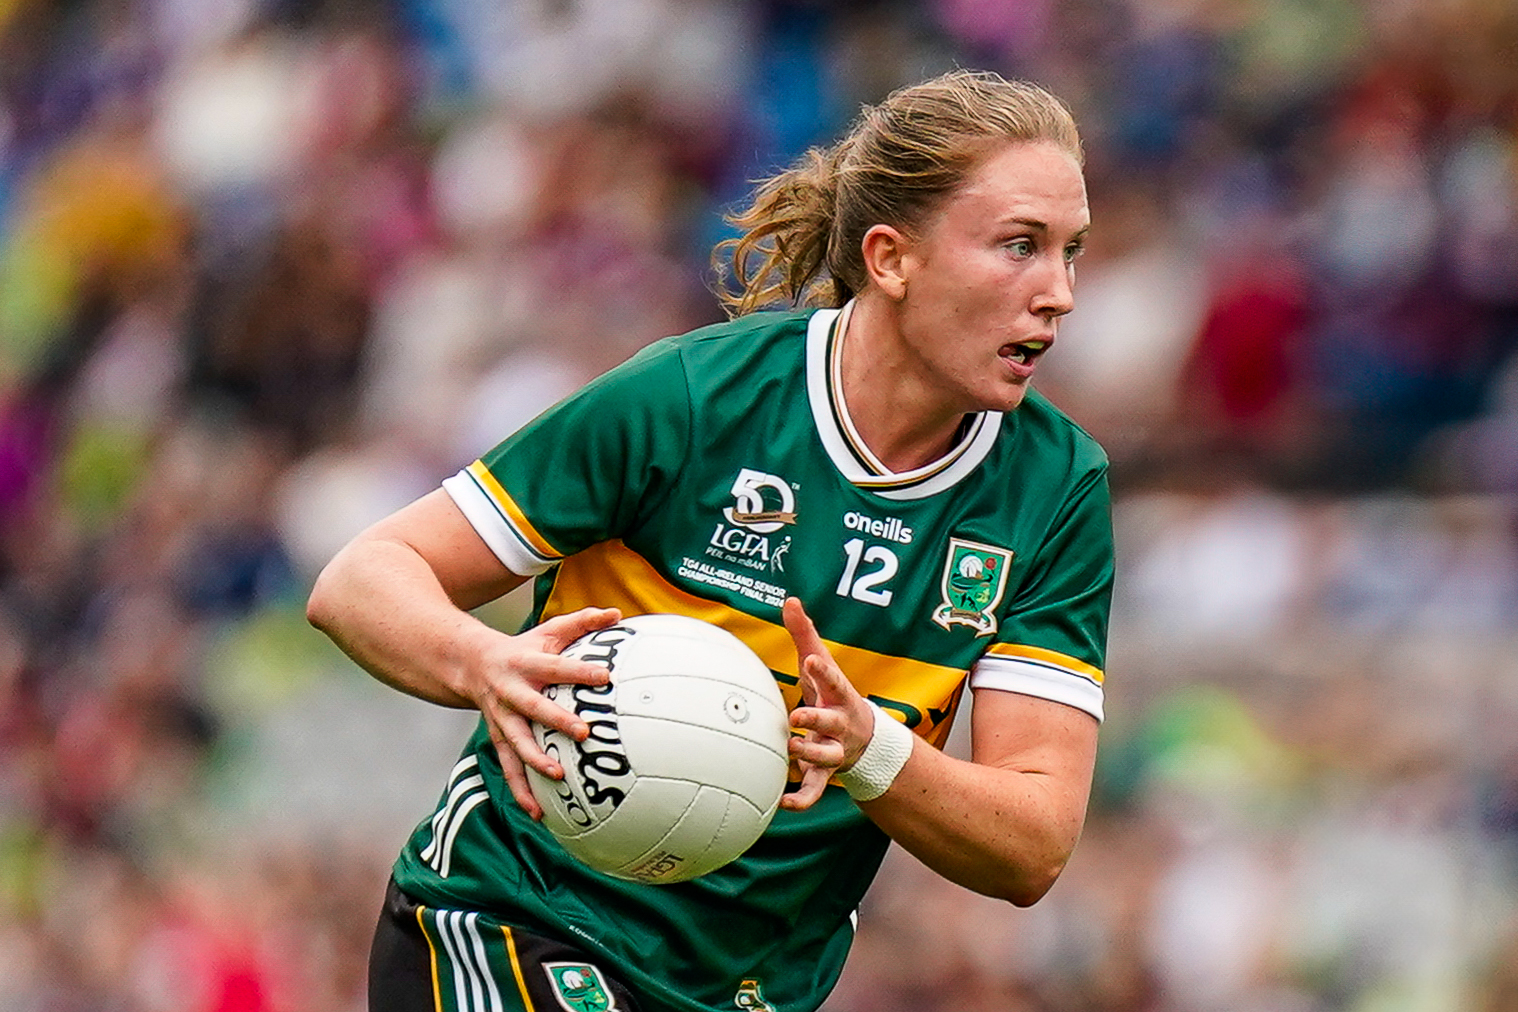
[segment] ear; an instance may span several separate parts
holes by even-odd
[[[905,266],[909,248],[909,239],[897,229],[887,224],[875,224],[866,232],[861,242],[863,261],[866,272],[872,283],[891,299],[900,300],[905,296],[907,285]]]

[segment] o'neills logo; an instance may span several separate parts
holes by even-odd
[[[904,545],[912,543],[914,533],[913,529],[907,526],[898,518],[893,517],[883,521],[852,511],[843,515],[843,523],[846,529],[866,533]]]
[[[722,513],[729,523],[763,534],[772,533],[787,525],[796,523],[796,509],[794,493],[789,483],[777,476],[744,467],[739,473],[730,491],[735,498],[735,504],[725,508]]]

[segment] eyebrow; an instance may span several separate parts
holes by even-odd
[[[1021,225],[1032,230],[1047,234],[1050,230],[1048,224],[1042,220],[1029,218],[1014,217],[1003,220],[1005,224]],[[1092,226],[1088,223],[1076,232],[1072,238],[1078,240],[1085,238]]]

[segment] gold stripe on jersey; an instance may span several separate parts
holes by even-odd
[[[427,931],[424,916],[425,907],[418,904],[416,911],[416,918],[421,932],[428,945],[430,956],[430,966],[434,999],[434,1012],[445,1012],[440,987],[437,951],[431,936]]]
[[[501,925],[512,969],[526,1012],[535,1012],[535,1008],[528,991],[516,948],[512,931],[509,926]]]
[[[988,648],[987,653],[991,655],[1030,661],[1060,669],[1081,676],[1101,686],[1104,682],[1104,673],[1101,669],[1059,652],[1031,646],[1017,644],[995,643]]]
[[[509,494],[482,461],[477,460],[466,468],[499,509],[510,524],[531,550],[547,560],[556,560],[562,558],[564,553],[558,550],[539,533]]]
[[[798,667],[794,643],[782,624],[764,620],[717,601],[695,596],[667,582],[648,562],[618,539],[598,544],[565,559],[559,567],[542,613],[543,620],[586,607],[617,607],[627,616],[654,613],[679,613],[718,625],[737,635],[773,671],[785,677],[782,692],[788,709],[799,705],[801,692],[795,681]],[[966,676],[965,670],[823,640],[835,660],[860,692],[882,699],[882,706],[891,710],[890,701],[916,710],[923,718],[913,730],[934,746],[942,746]]]

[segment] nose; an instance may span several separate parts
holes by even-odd
[[[1073,285],[1074,281],[1074,266],[1062,256],[1051,260],[1046,279],[1033,300],[1032,311],[1048,320],[1052,321],[1072,311],[1074,307]]]

